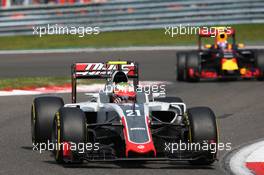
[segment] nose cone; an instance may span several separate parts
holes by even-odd
[[[235,58],[231,59],[227,59],[223,58],[222,61],[222,70],[231,71],[238,70],[238,66],[237,61]]]

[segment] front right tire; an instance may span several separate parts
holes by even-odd
[[[260,74],[261,74],[259,78],[257,78],[258,80],[263,81],[264,79],[264,52],[260,52],[257,54],[256,61],[256,67],[259,68],[260,72]]]
[[[212,142],[216,146],[215,150],[197,150],[201,153],[202,157],[194,160],[190,161],[191,164],[196,165],[208,165],[212,164],[215,160],[217,156],[218,133],[216,118],[214,113],[210,108],[206,107],[194,107],[196,108],[191,108],[187,110],[187,114],[189,122],[189,142],[191,143],[203,145],[205,143],[212,144]]]

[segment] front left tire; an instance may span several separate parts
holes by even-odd
[[[176,54],[177,59],[177,63],[176,67],[177,71],[177,80],[180,81],[185,81],[186,79],[186,58],[187,60],[186,56],[187,57],[186,53],[183,53],[181,52]]]
[[[80,146],[83,145],[84,149],[87,141],[86,142],[87,137],[86,124],[86,118],[84,113],[81,109],[77,108],[63,107],[56,113],[56,116],[54,120],[53,134],[52,135],[53,139],[53,143],[58,146],[54,153],[55,153],[55,160],[59,163],[82,163],[85,152]],[[70,150],[71,154],[69,157],[65,157],[63,150],[66,149],[63,145],[65,144],[70,144],[67,146],[76,145],[76,150]],[[70,149],[70,147],[67,148]]]
[[[64,104],[63,99],[59,97],[48,96],[44,96],[42,97],[38,97],[34,99],[31,109],[31,127],[32,143],[34,144],[47,143],[49,139],[50,141],[51,139],[52,131],[52,127],[55,114],[60,108],[64,106]]]
[[[191,164],[196,165],[210,165],[216,160],[217,154],[218,134],[216,118],[214,113],[210,108],[206,107],[195,107],[187,110],[187,114],[189,122],[189,142],[191,143],[203,145],[204,144],[215,144],[216,148],[216,150],[197,150],[201,153],[202,157],[194,160],[190,161]]]
[[[187,55],[186,66],[187,71],[186,76],[187,81],[192,82],[196,82],[200,81],[200,77],[197,75],[195,74],[200,73],[201,61],[200,57],[197,52],[192,52]]]

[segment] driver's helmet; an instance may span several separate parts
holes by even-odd
[[[226,48],[228,43],[227,40],[227,34],[224,32],[217,34],[217,39],[216,37],[218,48],[223,49],[225,49]]]
[[[126,82],[123,82],[115,84],[113,94],[113,102],[116,103],[130,103],[135,102],[136,92],[135,94],[134,86],[131,84]]]

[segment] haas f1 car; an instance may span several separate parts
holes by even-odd
[[[33,102],[31,116],[32,138],[33,145],[38,145],[45,143],[52,143],[55,145],[54,154],[55,160],[59,163],[81,163],[84,161],[92,162],[101,161],[120,161],[133,160],[145,162],[150,161],[186,161],[192,164],[210,165],[217,159],[218,134],[215,113],[209,107],[195,107],[186,109],[186,106],[180,98],[176,97],[163,97],[151,95],[139,91],[134,87],[139,87],[138,80],[138,65],[136,62],[122,61],[110,61],[105,63],[76,63],[72,65],[72,103],[68,104],[64,104],[63,99],[56,96],[44,96],[35,98]],[[91,93],[87,94],[87,101],[81,102],[76,102],[76,91],[77,79],[96,79],[106,79],[105,89],[96,93]]]
[[[264,53],[256,50],[249,50],[243,49],[244,45],[242,44],[236,44],[235,35],[235,30],[231,28],[228,29],[220,27],[219,28],[215,28],[215,30],[210,32],[201,29],[199,34],[198,45],[198,51],[182,52],[177,53],[177,81],[198,81],[201,79],[244,79],[253,79],[264,80]],[[214,44],[205,44],[203,48],[202,43],[202,37],[206,40],[211,37],[215,38]]]

